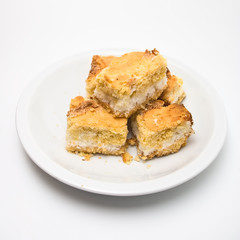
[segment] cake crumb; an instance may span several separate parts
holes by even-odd
[[[136,138],[132,138],[134,137],[127,139],[127,145],[134,146],[136,145]]]
[[[93,155],[88,153],[80,152],[77,154],[82,157],[85,157],[81,160],[86,161],[90,161],[90,160]]]
[[[91,159],[92,155],[93,154],[85,154],[84,158],[85,158],[86,161],[89,161]]]
[[[103,157],[99,156],[98,159],[101,159]]]
[[[147,166],[148,170],[151,166],[149,163]]]
[[[133,159],[138,162],[140,161],[140,157],[139,159],[138,155]]]
[[[130,164],[132,161],[133,157],[127,152],[126,152],[122,154],[122,159],[124,163],[130,165]]]

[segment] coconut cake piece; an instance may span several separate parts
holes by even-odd
[[[165,59],[160,55],[158,51],[155,49],[151,51],[147,50],[144,52],[133,52],[127,53],[119,57],[113,59],[107,67],[102,70],[97,75],[95,79],[96,84],[93,96],[95,98],[106,108],[110,110],[118,117],[129,117],[139,109],[144,107],[150,100],[156,100],[167,86],[166,69],[167,64]]]
[[[186,96],[186,95],[182,87],[183,83],[183,80],[180,78],[174,75],[173,76],[169,70],[167,70],[167,86],[159,98],[159,99],[164,101],[166,105],[176,103],[180,104]]]
[[[114,58],[117,58],[114,56],[105,56],[95,55],[92,57],[91,68],[88,77],[86,80],[86,89],[88,97],[90,97],[92,96],[96,86],[96,83],[95,78],[96,80],[96,75],[102,71],[100,70],[102,70],[107,67]]]
[[[183,84],[183,80],[175,75],[172,75],[168,68],[166,73],[167,77],[167,86],[159,98],[159,100],[163,100],[167,106],[168,105],[171,104],[176,103],[180,104],[186,96],[186,94],[182,88]],[[88,77],[86,81],[86,90],[89,98],[90,97],[92,96],[96,87],[96,76],[105,68],[110,64],[113,59],[118,58],[115,56],[107,56],[95,55],[92,57],[91,68]]]
[[[188,137],[193,133],[192,127],[193,123],[192,117],[190,112],[182,105],[176,104],[172,104],[167,106],[163,106],[163,102],[158,100],[154,105],[148,106],[146,110],[143,110],[135,114],[131,119],[131,125],[133,133],[137,140],[138,155],[142,159],[151,159],[156,156],[158,157],[166,155],[177,152],[184,146],[186,145]]]
[[[125,152],[126,146],[126,141],[128,132],[127,125],[127,118],[117,118],[112,114],[107,111],[94,100],[85,100],[83,97],[79,96],[71,100],[70,107],[67,116],[67,125],[66,140],[67,142],[66,149],[71,152],[99,153],[106,154],[116,155],[120,155]]]

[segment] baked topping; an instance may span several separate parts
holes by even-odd
[[[68,116],[73,115],[86,113],[88,110],[92,111],[92,110],[100,107],[97,103],[96,101],[92,100],[85,100],[84,102],[84,98],[80,96],[77,97],[71,101],[70,106],[70,110],[67,115]]]
[[[137,117],[140,121],[142,120],[147,128],[153,131],[159,131],[166,128],[175,127],[180,124],[184,121],[188,121],[192,122],[192,117],[190,113],[184,106],[184,105],[173,104],[166,107],[155,108],[148,111]]]
[[[94,55],[92,59],[91,67],[88,77],[87,81],[96,76],[101,70],[105,68],[110,64],[112,60],[116,58],[115,56],[104,56]]]
[[[121,128],[125,126],[127,122],[127,118],[117,118],[106,110],[94,100],[84,100],[84,98],[80,96],[77,97],[71,100],[70,106],[70,110],[67,115],[70,119],[70,121],[74,122],[76,125],[81,126],[87,126],[91,127],[96,126],[116,128],[117,129]]]
[[[144,52],[131,52],[123,55],[112,60],[109,66],[102,70],[97,77],[103,79],[108,82],[112,84],[112,86],[120,86],[120,84],[128,84],[130,80],[131,82],[130,86],[134,80],[139,77],[144,76],[149,73],[156,71],[160,67],[166,68],[166,60],[160,55],[156,49],[151,51],[147,50]]]

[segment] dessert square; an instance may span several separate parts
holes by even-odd
[[[85,100],[83,97],[79,96],[71,100],[70,109],[67,115],[67,125],[66,140],[67,142],[66,149],[71,152],[99,153],[115,155],[119,155],[125,152],[126,146],[126,141],[128,132],[127,125],[127,118],[117,118],[112,114],[108,112],[94,100]]]
[[[112,60],[109,65],[100,71],[95,78],[95,88],[93,92],[93,97],[97,99],[104,106],[110,110],[118,117],[130,117],[135,112],[146,105],[150,100],[156,100],[167,86],[166,69],[167,62],[159,53],[156,49],[150,51],[146,50],[145,52],[133,52],[122,55],[121,57],[117,57]]]
[[[137,140],[137,144],[138,152],[139,157],[143,159],[151,159],[156,156],[158,157],[174,153],[179,151],[181,147],[185,146],[188,138],[193,132],[192,128],[193,122],[191,114],[183,105],[175,104],[164,106],[162,101],[157,100],[154,104],[148,106],[146,110],[143,110],[135,114],[131,119],[131,125],[133,133]]]
[[[97,74],[101,72],[101,70],[102,70],[107,67],[114,58],[117,58],[113,56],[105,56],[95,55],[92,57],[91,68],[88,77],[86,80],[86,89],[88,97],[90,97],[93,95],[96,85],[96,81],[95,81]]]
[[[175,103],[179,104],[182,102],[186,95],[182,87],[183,83],[182,79],[174,75],[171,75],[170,71],[168,69],[167,71],[167,86],[159,98],[159,99],[164,101],[166,105],[172,104]]]

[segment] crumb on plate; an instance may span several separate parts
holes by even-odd
[[[138,162],[140,161],[140,159],[138,155],[133,159]]]
[[[86,153],[82,152],[79,152],[78,155],[85,158],[81,159],[84,161],[90,161],[90,160],[93,155],[93,154]]]
[[[128,139],[127,140],[127,145],[130,146],[135,146],[136,144],[136,138],[132,137]]]
[[[131,155],[127,152],[126,152],[122,154],[122,159],[124,163],[129,165],[132,161],[133,158],[132,155]]]

